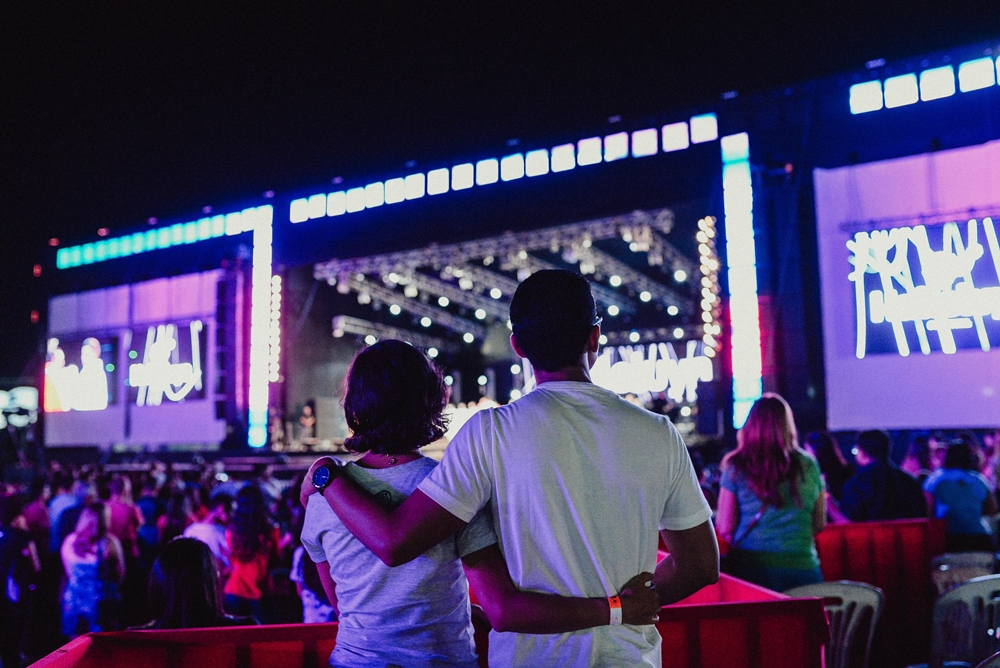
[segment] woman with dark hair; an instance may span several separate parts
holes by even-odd
[[[923,485],[928,497],[928,507],[933,509],[933,517],[947,519],[946,540],[946,549],[950,552],[983,551],[993,552],[994,548],[990,526],[984,516],[998,513],[997,503],[984,476],[979,473],[974,438],[968,434],[964,434],[948,446],[942,468],[930,475]]]
[[[166,544],[152,566],[148,589],[149,604],[154,619],[141,629],[176,629],[247,625],[252,625],[256,623],[252,618],[230,616],[224,613],[220,592],[219,571],[214,557],[206,544],[194,538],[179,537]]]
[[[252,615],[260,622],[263,611],[261,601],[267,590],[270,570],[278,560],[278,547],[280,539],[277,527],[270,521],[265,499],[259,487],[252,483],[244,486],[237,494],[236,506],[227,534],[231,557],[231,567],[229,577],[225,585],[226,609],[228,613],[238,616]]]
[[[828,432],[812,432],[806,436],[803,445],[803,449],[815,457],[822,473],[829,493],[838,502],[841,498],[844,484],[851,476],[853,472],[836,441]]]
[[[109,518],[106,506],[100,502],[91,502],[84,506],[74,531],[67,536],[62,545],[61,554],[67,578],[67,584],[64,592],[62,614],[63,634],[74,637],[86,633],[120,629],[120,587],[124,577],[124,557],[120,541],[108,531]]]
[[[719,533],[731,546],[726,559],[726,572],[777,591],[822,581],[814,535],[824,528],[826,521],[826,505],[821,474],[815,459],[797,446],[797,434],[791,409],[781,396],[767,392],[753,406],[742,429],[737,434],[737,448],[724,459],[716,523]]]
[[[474,591],[496,630],[529,633],[560,633],[611,624],[613,606],[609,600],[560,597],[515,590],[485,510],[478,513],[464,529],[412,561],[390,568],[349,532],[320,493],[336,475],[348,476],[388,506],[398,506],[438,464],[420,453],[419,448],[440,438],[446,427],[442,412],[448,395],[440,373],[421,352],[400,341],[384,340],[358,354],[348,373],[344,405],[347,422],[353,433],[345,445],[363,456],[340,469],[329,459],[318,460],[302,490],[308,506],[301,541],[311,559],[317,563],[321,584],[338,612],[340,627],[330,666],[370,666],[401,665],[426,668],[442,666],[473,668],[476,664],[466,568]],[[655,592],[646,588],[652,576],[646,572],[633,579],[623,587],[619,620],[627,624],[650,624],[660,607]]]

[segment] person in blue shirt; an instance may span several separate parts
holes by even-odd
[[[943,467],[931,475],[923,486],[928,495],[928,502],[933,504],[933,516],[947,520],[946,539],[947,552],[987,551],[991,552],[995,550],[991,528],[984,516],[998,513],[997,503],[986,479],[978,471],[977,460],[971,436],[962,436],[948,446]]]
[[[840,508],[844,515],[853,522],[878,521],[927,517],[927,507],[919,482],[912,476],[898,467],[889,459],[890,439],[886,432],[878,430],[860,432],[857,441],[855,460],[860,469],[844,485]]]

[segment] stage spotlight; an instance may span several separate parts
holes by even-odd
[[[525,165],[525,174],[529,177],[544,175],[549,173],[549,152],[545,149],[530,151],[526,154]]]
[[[581,166],[600,163],[602,159],[602,143],[600,137],[591,137],[577,141],[577,164]]]
[[[389,312],[393,315],[399,315],[401,312],[401,308],[399,305],[393,304],[389,307]]]
[[[684,334],[684,332],[683,328],[679,327],[678,327],[673,330],[673,335],[675,339],[679,339],[683,338]]]
[[[478,385],[483,386],[485,386],[488,382],[488,378],[484,375],[480,375],[477,380]]]
[[[647,291],[642,291],[639,296],[640,300],[643,302],[647,302],[651,301],[652,297],[651,293]]]
[[[996,81],[996,72],[993,59],[986,57],[962,63],[959,67],[958,74],[960,92],[968,92],[993,86]]]
[[[599,338],[599,344],[602,345],[606,345],[608,341],[607,335],[601,334]]]
[[[690,117],[690,129],[691,143],[702,143],[714,140],[718,138],[718,129],[717,118],[714,112]]]
[[[520,374],[521,373],[521,369],[520,365],[516,364],[513,364],[510,368],[511,373],[514,375]]]
[[[619,306],[612,304],[607,307],[607,311],[608,315],[613,317],[618,315],[620,311]]]
[[[442,296],[437,299],[439,306],[443,307],[447,307],[450,303],[450,301],[447,297],[443,296]]]
[[[661,130],[662,138],[662,150],[665,152],[671,152],[685,149],[689,147],[690,143],[688,125],[686,122],[680,122],[664,125]]]
[[[525,164],[523,155],[519,153],[503,157],[500,162],[500,174],[501,178],[504,182],[522,178],[525,173]]]
[[[639,342],[640,338],[640,334],[636,331],[633,330],[628,336],[629,340],[633,343],[635,343]]]
[[[477,309],[475,312],[475,317],[480,320],[484,320],[486,317],[486,311],[483,309]]]
[[[921,71],[919,85],[921,101],[929,101],[955,95],[955,79],[954,68],[950,65]]]
[[[917,78],[915,74],[910,73],[886,79],[884,83],[884,90],[885,104],[886,108],[894,108],[916,103],[919,99],[919,95]]]
[[[406,199],[406,191],[405,180],[402,178],[396,178],[385,181],[385,195],[384,199],[386,204],[392,204],[402,202]]]
[[[443,168],[430,171],[427,175],[427,195],[436,195],[445,193],[449,191],[449,186],[450,174],[448,168]]]
[[[628,157],[628,152],[629,136],[627,132],[622,132],[609,135],[604,138],[604,161],[609,162],[626,158]]]
[[[461,190],[473,187],[475,175],[475,167],[470,163],[464,163],[453,167],[451,171],[451,186],[452,190]]]
[[[437,357],[439,353],[439,352],[436,348],[432,347],[427,349],[427,356],[433,359]]]
[[[686,281],[688,276],[686,271],[682,270],[683,269],[679,269],[674,272],[674,277],[675,281],[682,283]]]
[[[361,187],[349,189],[346,194],[346,211],[352,213],[364,210],[366,199],[365,188],[359,188]]]
[[[551,168],[553,172],[559,172],[571,170],[576,166],[575,152],[575,148],[573,144],[564,144],[552,148],[551,155]]]
[[[368,184],[365,188],[365,204],[366,208],[373,208],[384,205],[385,196],[384,184],[381,181],[376,183]]]
[[[420,323],[422,327],[427,328],[431,326],[432,322],[430,318],[425,316],[421,318]]]
[[[614,287],[618,287],[621,285],[622,281],[621,277],[617,275],[612,275],[609,279],[609,284]]]
[[[513,400],[519,399],[522,395],[522,392],[518,389],[515,388],[510,391],[510,399]]]
[[[476,162],[475,182],[477,186],[481,186],[496,183],[499,177],[499,162],[494,158]]]
[[[405,179],[405,199],[410,200],[417,199],[423,197],[425,193],[425,177],[423,173],[408,175]]]
[[[678,307],[674,305],[671,305],[667,307],[667,311],[668,315],[673,316],[674,316],[678,315],[679,311]]]
[[[500,299],[502,296],[502,291],[498,288],[492,288],[490,291],[490,296],[494,299]]]
[[[638,131],[632,133],[632,156],[636,158],[649,156],[657,154],[658,148],[658,134],[656,128],[651,128]]]
[[[463,341],[466,343],[472,343],[475,339],[476,338],[472,334],[467,332],[463,336]]]
[[[850,108],[852,114],[859,114],[879,110],[883,108],[883,98],[882,85],[879,80],[875,80],[852,85],[850,88],[849,100]]]
[[[683,417],[690,417],[692,413],[691,407],[687,406],[683,406],[680,410],[680,415]]]
[[[370,334],[366,336],[364,340],[366,344],[370,346],[375,344],[376,343],[378,339],[373,335]]]

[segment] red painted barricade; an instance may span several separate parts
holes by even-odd
[[[719,582],[678,603],[663,609],[657,627],[663,636],[663,668],[819,668],[827,630],[821,599],[792,599],[723,574]],[[337,624],[287,625],[172,631],[137,631],[83,635],[35,664],[33,668],[239,668],[324,668],[335,643]],[[487,635],[477,628],[477,649],[485,657],[488,643]]]
[[[886,597],[885,606],[874,641],[871,666],[903,666],[927,661],[929,656],[932,606],[936,595],[931,579],[931,559],[945,551],[945,524],[943,520],[919,519],[830,525],[816,537],[822,572],[826,581],[851,580],[872,584],[882,589]]]

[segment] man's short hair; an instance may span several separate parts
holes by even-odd
[[[880,430],[868,430],[860,433],[857,440],[857,447],[870,458],[876,460],[883,460],[888,459],[891,443],[889,435],[884,431]]]
[[[593,327],[597,320],[596,305],[587,280],[577,273],[564,270],[545,270],[534,273],[520,284],[512,298],[510,312],[512,331],[517,343],[532,365],[545,371],[552,372],[571,366],[579,361]]]

